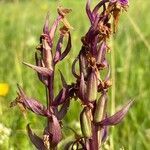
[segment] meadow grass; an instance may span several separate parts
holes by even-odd
[[[37,117],[31,113],[27,113],[28,119],[25,119],[18,108],[12,109],[9,108],[9,103],[16,97],[17,83],[23,86],[27,94],[40,100],[45,104],[45,91],[43,85],[39,83],[35,72],[32,71],[28,68],[22,65],[22,61],[34,63],[34,54],[36,45],[38,44],[39,36],[41,34],[45,16],[48,10],[50,13],[51,24],[57,14],[56,9],[59,4],[72,9],[72,13],[69,18],[70,23],[74,28],[72,31],[72,49],[66,60],[60,63],[58,67],[64,73],[66,80],[70,83],[74,81],[74,79],[71,75],[71,64],[79,52],[81,45],[80,39],[86,32],[89,26],[89,22],[85,13],[85,0],[73,0],[75,1],[65,0],[61,2],[43,0],[32,0],[34,1],[14,2],[0,2],[0,15],[1,13],[0,22],[0,82],[5,82],[9,84],[10,88],[8,95],[5,97],[0,97],[0,122],[12,130],[9,140],[0,145],[0,149],[16,150],[33,149],[29,141],[25,130],[26,124],[30,122],[33,129],[41,135],[45,120],[41,117]],[[114,36],[110,42],[110,46],[112,47],[112,52],[109,57],[111,62],[113,83],[113,87],[110,93],[110,98],[109,103],[110,109],[109,113],[113,113],[117,109],[129,99],[135,99],[135,102],[125,120],[119,125],[109,132],[113,132],[112,137],[111,144],[113,144],[113,149],[118,150],[123,147],[126,150],[148,150],[150,146],[150,113],[149,109],[150,101],[149,103],[150,85],[150,29],[149,25],[150,11],[149,12],[150,1],[134,0],[130,2],[130,6],[127,13],[122,14],[118,32]],[[64,126],[65,127],[69,124],[75,129],[79,130],[78,122],[79,118],[80,103],[77,101],[71,103],[68,115],[65,117]],[[58,73],[55,84],[55,93],[57,93],[59,88],[61,87],[60,78]],[[64,136],[72,138],[71,132],[66,127],[65,129]]]

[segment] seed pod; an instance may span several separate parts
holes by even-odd
[[[106,104],[107,97],[106,99],[106,94],[105,93],[103,94],[102,95],[98,100],[97,104],[96,105],[96,109],[94,115],[94,122],[96,122],[96,123],[101,121],[103,118]]]
[[[90,112],[91,114],[91,112],[86,106],[81,113],[80,116],[80,120],[82,135],[83,133],[84,137],[90,138],[92,135],[92,131],[91,118]]]
[[[80,82],[79,91],[80,99],[84,101],[86,100],[86,87],[87,89],[85,82],[83,73],[81,73],[81,77]]]
[[[99,48],[97,56],[97,63],[100,64],[101,64],[104,59],[105,59],[106,51],[107,47],[105,42],[102,42]]]
[[[80,66],[79,64],[80,68],[80,72],[82,72],[84,76],[84,78],[86,78],[88,74],[88,64],[87,60],[85,56],[85,52],[81,52],[79,55],[79,62]]]
[[[97,96],[98,82],[97,76],[96,75],[93,69],[92,71],[88,78],[87,87],[87,98],[89,101],[93,101],[96,100]]]

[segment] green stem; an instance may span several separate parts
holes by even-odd
[[[112,70],[111,68],[112,72],[112,80],[113,82],[111,90],[111,115],[114,114],[115,110],[115,89],[116,91],[115,82],[115,55],[113,41],[113,37],[111,40],[112,44],[111,42],[111,50],[112,48],[111,53],[111,64],[112,68],[111,66]],[[110,136],[110,144],[111,150],[114,150],[114,140],[113,142],[114,138],[113,140],[114,134],[114,128],[112,127],[111,133],[112,132]]]

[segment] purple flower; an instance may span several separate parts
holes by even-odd
[[[129,3],[128,0],[119,0],[119,3],[123,6],[129,5],[127,4]]]
[[[123,7],[128,5],[129,1],[127,0],[112,0],[109,2],[114,3],[118,3],[122,5],[120,6],[124,6]]]

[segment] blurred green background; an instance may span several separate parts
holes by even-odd
[[[17,83],[23,86],[27,94],[44,102],[45,100],[45,90],[42,84],[39,82],[35,72],[22,65],[22,61],[34,63],[34,56],[35,48],[39,41],[39,37],[42,32],[42,28],[47,11],[50,11],[50,19],[52,23],[57,14],[56,9],[58,5],[63,5],[64,7],[71,8],[72,12],[69,17],[70,24],[75,28],[72,31],[72,50],[65,60],[60,63],[59,67],[65,76],[69,84],[75,80],[71,75],[71,63],[77,55],[81,46],[80,37],[84,35],[89,27],[89,23],[85,11],[85,6],[86,0],[63,0],[59,1],[53,0],[28,0],[24,1],[14,0],[1,0],[0,3],[0,83],[7,83],[9,86],[9,90],[7,95],[0,98],[0,149],[5,150],[29,150],[34,148],[29,141],[25,130],[26,124],[30,122],[32,127],[36,133],[42,134],[42,130],[46,122],[42,117],[37,117],[31,113],[27,113],[27,118],[24,118],[19,108],[9,109],[9,103],[16,98]],[[140,0],[130,0],[130,6],[127,13],[123,13],[121,17],[117,34],[110,40],[110,45],[112,48],[112,53],[109,57],[111,62],[113,83],[113,87],[110,93],[110,98],[109,105],[110,109],[109,113],[113,112],[130,99],[135,99],[135,103],[127,116],[123,122],[114,128],[110,132],[112,136],[111,143],[113,145],[111,149],[118,150],[123,147],[126,150],[150,150],[150,101],[149,103],[150,88],[150,12],[149,8],[150,4],[149,0],[142,1]],[[80,103],[76,101],[73,101],[64,122],[64,127],[70,126],[79,131],[79,115]],[[57,68],[56,72],[55,91],[57,93],[61,86]],[[69,130],[65,128],[64,133],[64,137],[67,137],[66,141],[73,136]],[[93,0],[93,5],[97,3],[99,0]]]

